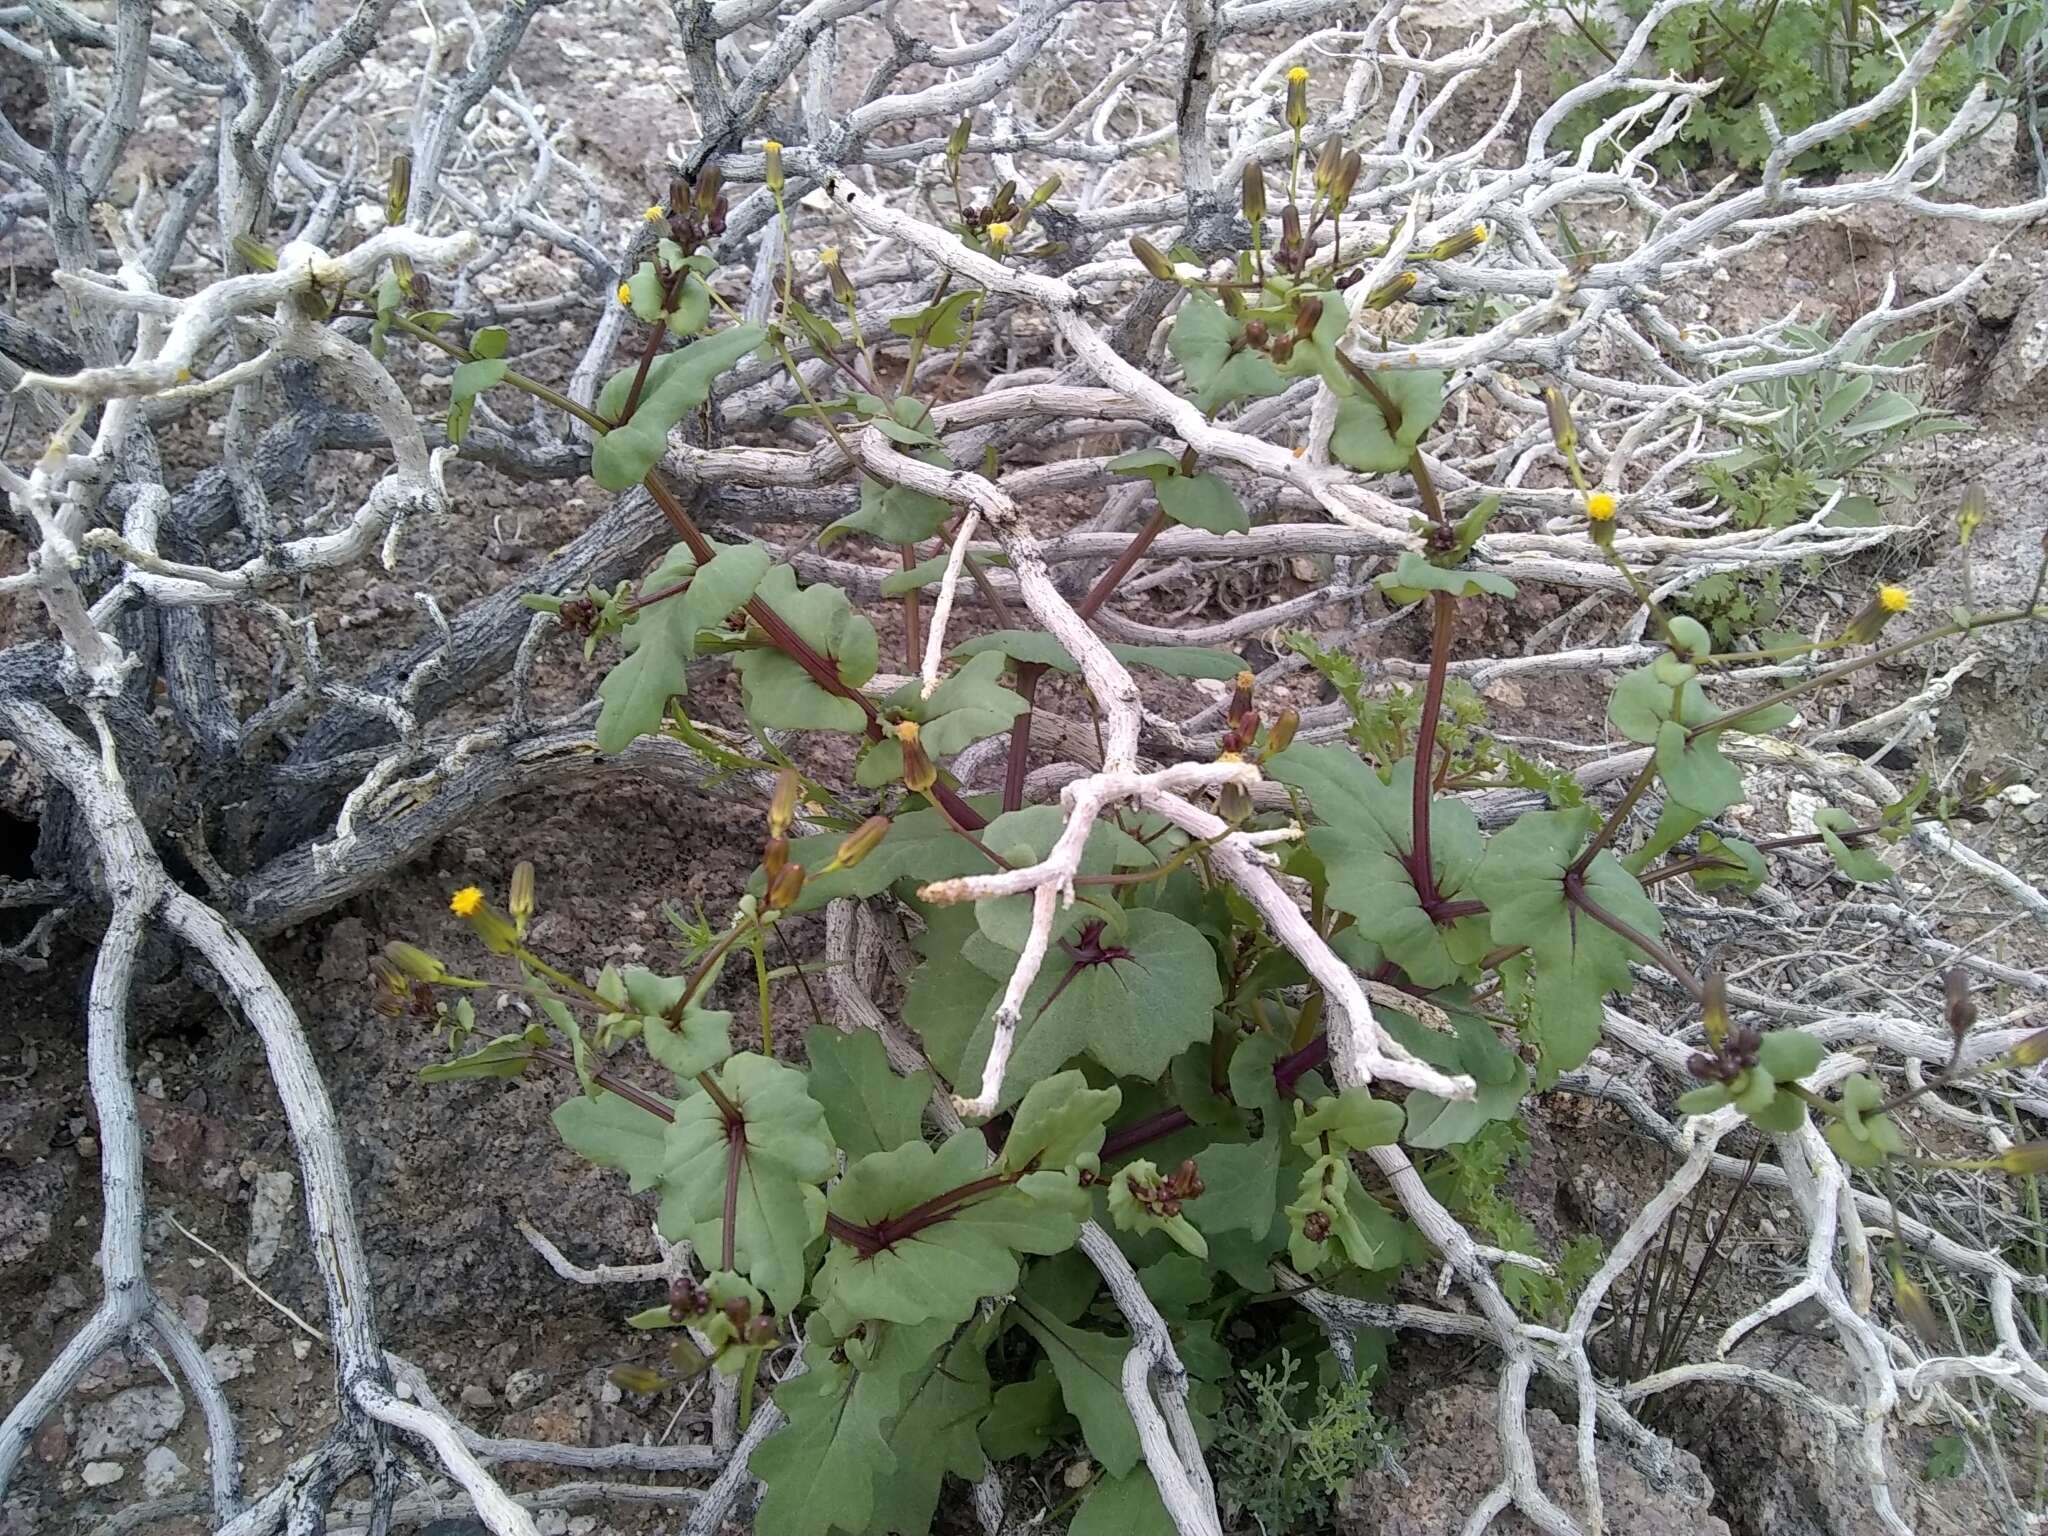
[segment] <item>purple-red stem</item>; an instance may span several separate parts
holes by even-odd
[[[1015,666],[1015,691],[1024,702],[1025,708],[1012,723],[1001,806],[1005,813],[1022,808],[1030,755],[1030,735],[1037,687],[1046,668],[1042,663],[1018,662]]]

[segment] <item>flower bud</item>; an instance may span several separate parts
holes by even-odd
[[[2012,1068],[2025,1068],[2035,1066],[2048,1060],[2048,1028],[2028,1034],[2003,1056],[2003,1065]]]
[[[446,981],[450,974],[439,958],[417,947],[402,941],[392,941],[383,946],[383,957],[394,969],[410,979],[432,984]]]
[[[1703,982],[1702,1023],[1705,1036],[1711,1048],[1717,1053],[1721,1052],[1728,1037],[1729,1018],[1725,977],[1718,973],[1710,973]]]
[[[921,742],[917,723],[904,720],[896,725],[895,730],[902,750],[904,783],[915,793],[926,793],[936,782],[936,770]]]
[[[1171,261],[1149,241],[1140,236],[1134,236],[1128,241],[1133,254],[1153,277],[1162,281],[1176,281],[1176,275]]]
[[[531,862],[522,860],[514,867],[508,899],[508,910],[522,935],[536,908],[535,893],[535,868]]]
[[[1266,190],[1263,169],[1257,161],[1253,160],[1246,165],[1242,181],[1241,207],[1247,221],[1256,228],[1262,224],[1266,214]]]
[[[1220,786],[1217,799],[1217,812],[1224,820],[1234,826],[1242,824],[1250,815],[1253,808],[1249,790],[1241,781],[1231,780]]]
[[[779,774],[772,794],[768,812],[768,827],[772,838],[784,838],[790,828],[798,802],[801,784],[799,777],[792,769],[784,768]]]
[[[1284,116],[1286,123],[1294,132],[1299,133],[1306,126],[1309,117],[1308,98],[1309,69],[1298,65],[1289,69],[1286,76],[1286,94]]]
[[[1234,724],[1252,708],[1255,675],[1247,669],[1237,672],[1233,685],[1233,689],[1226,711],[1226,718]]]
[[[827,870],[849,869],[857,865],[876,848],[887,834],[892,824],[888,816],[876,815],[869,818],[841,841]]]
[[[768,909],[778,911],[791,907],[799,897],[805,881],[805,871],[801,865],[791,862],[783,865],[768,882],[764,902]]]
[[[1333,207],[1340,208],[1346,205],[1362,169],[1362,156],[1354,149],[1343,154],[1333,175],[1328,194],[1328,200]]]
[[[2005,1150],[1994,1163],[2000,1171],[2015,1177],[2048,1174],[2048,1141],[2030,1141],[2017,1144]]]
[[[1302,243],[1299,209],[1291,202],[1282,208],[1281,219],[1283,244],[1290,247],[1297,247]]]
[[[708,218],[716,206],[722,181],[722,174],[715,164],[706,167],[699,175],[694,190],[695,205],[699,214]]]
[[[783,836],[771,836],[764,845],[763,868],[767,883],[771,885],[788,862],[789,841]]]
[[[1284,709],[1268,730],[1266,748],[1268,755],[1277,754],[1287,749],[1297,733],[1300,722],[1300,714],[1295,708]]]
[[[385,215],[387,225],[402,224],[406,216],[411,180],[411,157],[403,153],[394,155],[390,164]]]
[[[1441,262],[1450,260],[1477,248],[1486,242],[1489,232],[1482,222],[1439,242],[1428,251],[1428,259]]]
[[[1543,394],[1553,441],[1559,453],[1569,461],[1575,458],[1577,443],[1576,430],[1563,392],[1554,386],[1544,388]]]
[[[782,162],[782,145],[779,141],[771,139],[764,143],[764,182],[772,194],[779,199],[784,189],[785,183]]]
[[[1968,972],[1959,966],[1950,968],[1944,975],[1944,1009],[1946,1022],[1953,1037],[1959,1042],[1977,1020],[1978,1010],[1970,994],[1970,986]]]
[[[949,136],[945,150],[945,157],[949,168],[957,167],[968,145],[971,129],[971,117],[963,116],[957,123]]]
[[[1894,1261],[1891,1272],[1894,1295],[1900,1314],[1928,1349],[1938,1352],[1944,1349],[1944,1331],[1924,1289],[1907,1275],[1902,1265]]]
[[[1382,310],[1406,297],[1417,286],[1418,275],[1411,271],[1404,271],[1369,292],[1365,301],[1367,309]]]
[[[1044,180],[1034,189],[1026,206],[1035,209],[1046,204],[1056,195],[1063,183],[1063,179],[1059,174],[1055,173]]]
[[[1324,312],[1324,302],[1320,297],[1312,296],[1300,303],[1297,308],[1294,335],[1300,339],[1307,339],[1312,336]]]
[[[819,251],[819,261],[826,276],[831,294],[836,301],[850,310],[855,301],[857,291],[841,265],[840,252],[836,247],[826,247]]]
[[[1323,141],[1313,172],[1313,185],[1318,194],[1328,196],[1345,153],[1344,148],[1339,138],[1333,134]]]

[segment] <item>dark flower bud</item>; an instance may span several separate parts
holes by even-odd
[[[1243,338],[1246,344],[1255,349],[1264,350],[1269,340],[1269,331],[1264,322],[1255,318],[1246,322],[1243,333]]]
[[[1331,204],[1340,208],[1347,203],[1362,168],[1362,157],[1355,149],[1344,154],[1332,180],[1328,196]]]
[[[1331,1224],[1328,1215],[1321,1211],[1312,1211],[1303,1219],[1303,1235],[1312,1242],[1320,1243],[1328,1240],[1331,1232]]]
[[[1944,975],[1945,1018],[1952,1036],[1959,1041],[1976,1022],[1978,1010],[1971,996],[1968,974],[1962,967],[1952,967]]]
[[[1241,208],[1247,221],[1255,227],[1262,223],[1266,214],[1266,187],[1262,166],[1255,160],[1246,165],[1242,182]]]
[[[1276,365],[1285,366],[1289,361],[1295,346],[1294,338],[1290,335],[1284,335],[1273,342],[1270,349],[1270,356]]]
[[[805,872],[802,865],[787,863],[769,880],[765,897],[766,906],[774,910],[784,910],[792,906],[800,895],[805,879]]]
[[[1345,152],[1340,139],[1334,134],[1325,139],[1320,149],[1313,173],[1313,185],[1318,194],[1327,196]]]
[[[1299,305],[1296,312],[1295,333],[1297,338],[1306,339],[1312,336],[1324,312],[1324,302],[1320,297],[1312,296]]]
[[[789,845],[787,838],[772,835],[764,844],[763,869],[768,884],[772,886],[776,878],[786,866],[788,861]]]

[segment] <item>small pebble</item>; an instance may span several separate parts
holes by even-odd
[[[122,1479],[125,1474],[125,1468],[119,1463],[102,1461],[87,1463],[83,1469],[83,1480],[87,1486],[96,1487],[109,1485]]]

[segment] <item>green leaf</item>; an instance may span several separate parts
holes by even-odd
[[[598,687],[602,705],[595,731],[599,751],[609,754],[621,751],[640,735],[658,731],[670,699],[686,692],[686,666],[695,655],[699,631],[717,627],[750,599],[769,566],[770,557],[764,546],[751,543],[722,548],[700,569],[695,569],[685,546],[679,546],[641,588],[652,593],[687,579],[686,590],[639,609],[621,634],[626,654]]]
[[[877,1251],[865,1255],[844,1237],[834,1236],[813,1292],[836,1320],[874,1319],[903,1324],[965,1321],[980,1300],[1016,1289],[1019,1253],[1057,1253],[1073,1244],[1088,1203],[1071,1173],[1042,1172],[1024,1175],[1014,1183],[986,1189]],[[829,1197],[832,1215],[857,1227],[876,1227],[987,1178],[987,1144],[977,1131],[962,1131],[935,1152],[921,1140],[869,1155],[854,1163]]]
[[[704,403],[716,378],[752,352],[765,339],[766,329],[758,324],[741,324],[713,333],[655,360],[631,419],[600,436],[592,453],[592,475],[603,488],[621,492],[639,483],[665,452],[669,430],[684,416]],[[612,420],[623,410],[638,367],[617,372],[600,393],[596,413]]]
[[[1249,530],[1250,520],[1234,491],[1224,479],[1210,472],[1183,474],[1180,458],[1157,448],[1130,452],[1111,460],[1107,466],[1112,473],[1144,476],[1151,481],[1163,512],[1175,522],[1217,533],[1241,533]]]
[[[1487,948],[1487,920],[1472,916],[1444,926],[1433,922],[1424,909],[1406,863],[1412,845],[1412,758],[1396,764],[1392,783],[1385,783],[1348,748],[1336,745],[1295,745],[1267,762],[1269,775],[1309,796],[1318,822],[1306,839],[1329,873],[1329,904],[1355,917],[1357,932],[1374,943],[1419,986],[1435,988],[1461,979]],[[1475,894],[1468,888],[1485,852],[1477,820],[1463,801],[1438,797],[1430,806],[1431,858],[1439,895],[1448,902]]]
[[[1044,805],[1023,808],[997,816],[980,834],[984,845],[1008,858],[1013,867],[1023,867],[1044,860],[1066,830],[1066,817],[1058,806]],[[1104,874],[1118,868],[1146,868],[1157,862],[1154,854],[1109,822],[1098,822],[1089,832],[1077,870],[1083,874]],[[979,899],[974,905],[980,931],[989,941],[1013,953],[1022,952],[1030,929],[1032,897],[1021,895]],[[1110,900],[1091,900],[1084,896],[1055,919],[1054,938],[1064,938],[1088,919],[1108,919],[1120,929],[1128,922],[1123,910]],[[1058,969],[1060,951],[1055,950],[1047,969]],[[1002,975],[1009,975],[1009,963],[1002,963]]]
[[[1068,1411],[1078,1420],[1091,1454],[1113,1477],[1127,1476],[1142,1456],[1137,1432],[1122,1394],[1122,1366],[1131,1345],[1128,1340],[1073,1327],[1058,1320],[1030,1301],[1021,1297],[1017,1304],[1020,1323],[1050,1358]]]
[[[1622,675],[1609,698],[1608,719],[1625,738],[1643,745],[1656,745],[1663,723],[1674,719],[1688,727],[1705,723],[1715,714],[1695,676],[1675,685],[1659,674],[1659,666],[1675,659],[1668,657]],[[1680,695],[1680,708],[1673,710],[1674,686]]]
[[[504,327],[489,326],[478,329],[472,337],[469,350],[476,359],[499,360],[506,358],[509,343],[509,333]]]
[[[1708,867],[1691,872],[1689,877],[1696,889],[1706,892],[1731,887],[1753,892],[1767,879],[1768,869],[1762,853],[1751,843],[1735,838],[1723,838],[1710,831],[1704,831],[1699,840],[1700,855],[1734,861],[1738,868]]]
[[[987,1364],[988,1328],[977,1326],[966,1329],[953,1345],[914,1374],[910,1397],[891,1427],[889,1438],[897,1462],[891,1476],[877,1481],[874,1529],[916,1535],[930,1530],[946,1476],[971,1484],[988,1470],[975,1426],[991,1406],[991,1384]]]
[[[508,1078],[520,1076],[530,1062],[533,1050],[551,1044],[551,1038],[544,1027],[536,1024],[519,1033],[495,1037],[476,1050],[450,1061],[436,1063],[420,1070],[421,1082],[436,1083],[476,1078]]]
[[[474,411],[474,403],[477,396],[501,382],[509,371],[509,364],[498,358],[480,358],[458,365],[451,376],[450,395],[450,408],[447,420],[447,434],[451,444],[461,444]]]
[[[872,678],[878,665],[878,640],[873,625],[853,608],[847,596],[837,588],[821,584],[799,590],[794,570],[777,564],[762,578],[755,593],[816,652],[833,662],[840,682],[854,690]],[[751,722],[764,729],[826,729],[861,735],[866,726],[866,712],[852,699],[828,692],[796,662],[779,650],[763,649],[740,651],[733,660],[742,682],[744,706]]]
[[[1851,846],[1840,834],[1857,825],[1853,816],[1839,808],[1827,807],[1814,813],[1813,824],[1838,869],[1848,879],[1861,883],[1883,883],[1893,878],[1895,872],[1889,864],[1868,849]]]
[[[1840,436],[1847,438],[1883,431],[1907,425],[1921,413],[1921,406],[1912,397],[1896,391],[1886,391],[1877,395],[1863,411],[1840,429]]]
[[[1002,1387],[995,1392],[990,1412],[980,1425],[979,1440],[988,1458],[1001,1462],[1035,1458],[1045,1453],[1060,1434],[1066,1417],[1060,1385],[1048,1361],[1042,1361],[1030,1379]]]
[[[730,1057],[731,1013],[690,1006],[674,1029],[657,1011],[641,1015],[641,1033],[651,1055],[677,1078],[678,1084],[686,1090],[698,1073],[712,1070]]]
[[[1175,1536],[1177,1528],[1162,1500],[1150,1472],[1141,1466],[1125,1477],[1108,1477],[1093,1485],[1068,1528],[1067,1536]]]
[[[1121,1103],[1121,1091],[1114,1086],[1093,1090],[1079,1071],[1064,1071],[1032,1084],[1015,1111],[1009,1133],[995,1167],[1004,1172],[1016,1172],[1034,1168],[1071,1168],[1095,1171],[1107,1121]]]
[[[976,741],[1008,729],[1017,715],[1027,712],[1024,700],[999,682],[1006,664],[999,654],[987,653],[973,657],[939,684],[928,698],[921,696],[921,684],[913,679],[884,700],[885,713],[919,723],[921,744],[934,761],[947,758]],[[902,744],[892,733],[866,747],[856,768],[856,783],[875,789],[897,781],[903,772]]]
[[[860,504],[854,513],[827,526],[819,535],[819,547],[825,547],[847,532],[859,532],[888,545],[914,544],[937,535],[954,510],[948,502],[902,484],[887,484],[869,475],[861,476]],[[948,462],[940,452],[921,449],[912,456],[927,463],[944,465]]]
[[[1688,739],[1687,727],[1674,720],[1665,720],[1659,728],[1656,747],[1657,769],[1671,798],[1703,818],[1717,816],[1744,797],[1742,774],[1718,752],[1718,731]]]
[[[1246,666],[1242,659],[1231,653],[1210,649],[1156,645],[1131,645],[1112,643],[1107,649],[1127,665],[1143,666],[1173,676],[1231,681]],[[971,638],[949,652],[957,659],[996,650],[1013,661],[1041,665],[1067,674],[1079,673],[1079,666],[1054,637],[1036,631],[1002,630]]]
[[[1067,980],[1071,966],[1056,948],[1022,1003],[1023,1025],[1005,1078],[1004,1103],[1013,1103],[1026,1085],[1055,1072],[1075,1057],[1087,1054],[1115,1075],[1157,1080],[1180,1050],[1211,1035],[1212,1016],[1223,995],[1213,950],[1199,930],[1166,913],[1141,908],[1128,911],[1120,942],[1130,956],[1080,968]],[[994,983],[980,1022],[964,1048],[958,1081],[978,1082],[993,1034],[993,1017],[998,999]]]
[[[850,1161],[919,1138],[923,1113],[934,1086],[926,1071],[900,1078],[891,1067],[880,1037],[866,1028],[847,1033],[820,1024],[806,1034],[810,1094],[821,1103],[832,1138]]]
[[[1887,1156],[1901,1155],[1908,1149],[1892,1115],[1875,1113],[1884,1101],[1884,1090],[1875,1080],[1864,1074],[1855,1074],[1842,1082],[1837,1103],[1842,1113],[1828,1122],[1825,1135],[1838,1156],[1853,1166],[1869,1168],[1881,1164]]]
[[[805,1351],[809,1370],[775,1388],[774,1398],[788,1422],[763,1442],[750,1458],[749,1469],[766,1484],[767,1493],[756,1515],[757,1528],[784,1536],[822,1536],[836,1529],[860,1536],[873,1528],[877,1485],[896,1471],[897,1458],[886,1432],[913,1390],[913,1374],[932,1357],[952,1330],[935,1328],[885,1330],[870,1362],[861,1368],[833,1361],[831,1347],[814,1341]]]
[[[1500,1043],[1488,1021],[1461,1008],[1446,1007],[1455,1034],[1446,1035],[1398,1012],[1378,1008],[1376,1015],[1383,1028],[1420,1059],[1451,1073],[1471,1076],[1477,1089],[1473,1100],[1449,1101],[1421,1091],[1411,1091],[1405,1100],[1406,1128],[1402,1140],[1411,1147],[1431,1150],[1470,1141],[1488,1122],[1513,1119],[1529,1086],[1529,1071],[1516,1053]]]
[[[1270,397],[1285,391],[1286,381],[1267,356],[1249,347],[1235,347],[1242,337],[1243,323],[1232,320],[1218,303],[1204,294],[1189,292],[1178,311],[1168,340],[1169,352],[1179,361],[1199,408],[1210,415],[1241,399]]]
[[[1758,1054],[1758,1066],[1778,1083],[1794,1082],[1811,1074],[1820,1065],[1826,1050],[1818,1038],[1804,1031],[1789,1029],[1770,1032],[1762,1037]]]
[[[1353,1086],[1324,1098],[1311,1107],[1300,1106],[1292,1137],[1296,1145],[1306,1148],[1327,1136],[1330,1147],[1355,1150],[1391,1144],[1398,1139],[1405,1119],[1400,1103],[1374,1098],[1366,1087]]]
[[[938,810],[929,809],[896,815],[881,843],[853,868],[811,876],[791,911],[800,913],[814,910],[841,896],[874,896],[903,880],[928,882],[989,869],[986,858],[958,835]],[[843,833],[831,832],[791,840],[790,858],[814,873],[830,862],[844,839]],[[968,803],[989,811],[988,797],[976,797]],[[759,894],[763,881],[757,870],[749,887]]]
[[[1403,551],[1394,571],[1376,578],[1376,584],[1398,605],[1416,602],[1429,592],[1443,592],[1456,597],[1483,595],[1514,597],[1517,589],[1510,580],[1488,572],[1448,568],[1432,564],[1414,551]]]
[[[1384,416],[1376,402],[1362,394],[1338,398],[1335,422],[1329,445],[1331,454],[1345,465],[1361,473],[1380,474],[1399,472],[1408,466],[1413,449],[1398,442],[1387,428]]]
[[[1628,941],[1567,900],[1563,883],[1598,819],[1590,807],[1527,813],[1493,839],[1472,882],[1475,895],[1488,906],[1495,945],[1527,945],[1533,965],[1533,1020],[1546,1078],[1582,1064],[1599,1038],[1604,995],[1631,986],[1629,964],[1640,953]],[[1661,916],[1632,876],[1605,850],[1590,863],[1583,876],[1583,889],[1594,904],[1650,939],[1661,933]]]
[[[966,331],[969,308],[985,296],[980,290],[970,289],[948,294],[945,298],[913,314],[891,318],[890,328],[896,335],[913,338],[922,332],[933,347],[946,348],[958,344]]]
[[[1733,1100],[1726,1087],[1720,1084],[1709,1084],[1681,1095],[1677,1101],[1677,1107],[1681,1113],[1692,1115],[1708,1114],[1725,1106]]]
[[[605,1092],[595,1096],[579,1096],[560,1103],[552,1113],[551,1120],[567,1145],[593,1163],[627,1173],[636,1193],[657,1183],[666,1162],[666,1141],[669,1122],[615,1093]]]
[[[815,1189],[834,1171],[835,1159],[822,1108],[806,1093],[804,1073],[751,1052],[731,1057],[713,1076],[723,1094],[739,1109],[745,1127],[735,1150],[723,1113],[710,1095],[700,1089],[679,1102],[668,1136],[667,1163],[661,1174],[660,1229],[670,1241],[687,1239],[706,1257],[722,1254],[730,1156],[739,1158],[731,1266],[765,1294],[779,1313],[789,1313],[804,1293],[804,1250],[823,1227],[824,1206]]]

